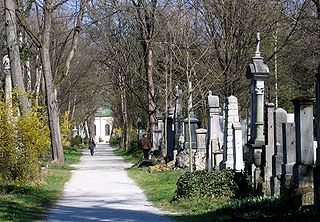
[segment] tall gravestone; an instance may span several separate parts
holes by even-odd
[[[313,175],[314,159],[313,138],[314,134],[313,129],[313,104],[314,102],[312,98],[304,96],[293,99],[295,114],[296,136],[296,161],[293,168],[293,176],[294,184],[298,193],[302,196],[301,200],[303,205],[313,204]]]
[[[295,123],[293,122],[283,123],[283,131],[282,136],[283,134],[283,162],[282,166],[281,187],[281,192],[284,191],[290,190],[293,185],[293,167],[295,163],[296,159],[296,132]]]
[[[238,123],[240,124],[239,120],[238,107],[238,101],[236,97],[234,96],[229,96],[227,102],[226,117],[225,121],[227,121],[226,127],[224,131],[224,151],[223,149],[224,155],[224,165],[223,163],[224,168],[227,168],[234,169],[235,160],[234,157],[235,156],[234,149],[234,140],[233,129],[232,127],[234,123]],[[238,130],[238,125],[236,125],[236,130]],[[240,128],[241,130],[241,125]]]
[[[264,134],[264,119],[263,121],[264,113],[264,92],[265,80],[269,74],[269,70],[268,66],[264,63],[260,53],[260,35],[258,32],[257,37],[257,46],[255,54],[252,59],[252,63],[248,65],[246,77],[251,79],[251,98],[250,133],[250,139],[248,143],[253,162],[257,168],[254,171],[254,184],[257,192],[260,193],[262,192],[262,182],[264,178],[261,162],[262,164],[262,156],[263,146],[265,145]]]
[[[217,169],[219,166],[220,162],[218,157],[216,156],[221,155],[222,155],[220,139],[222,130],[221,127],[220,121],[220,117],[221,109],[219,103],[219,97],[215,95],[214,94],[213,96],[211,91],[209,91],[208,100],[208,114],[209,112],[208,118],[209,116],[208,125],[208,139],[207,137],[208,142],[206,155],[207,163],[207,170],[210,171],[213,169]]]
[[[234,162],[233,169],[239,172],[243,171],[244,169],[243,151],[242,132],[241,126],[240,122],[235,122],[232,124],[233,138],[233,156]]]
[[[275,125],[274,134],[274,154],[272,157],[272,176],[271,178],[272,194],[278,196],[280,195],[280,180],[282,172],[283,154],[283,134],[282,125],[287,122],[287,113],[284,109],[280,108],[279,108],[275,110],[274,117],[274,127]]]
[[[272,103],[267,103],[265,107],[266,110],[265,115],[266,115],[265,120],[265,129],[266,127],[265,136],[265,140],[266,144],[263,148],[264,158],[263,157],[264,177],[264,182],[263,193],[266,195],[271,195],[272,193],[273,188],[271,184],[272,170],[272,157],[274,154],[274,111],[275,105]]]

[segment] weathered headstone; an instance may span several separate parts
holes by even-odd
[[[272,194],[275,195],[279,196],[280,194],[280,180],[282,172],[283,154],[283,134],[282,125],[287,122],[287,113],[284,109],[280,108],[279,108],[275,110],[274,117],[274,127],[275,125],[274,134],[274,154],[272,157],[272,175],[271,179],[272,189]]]
[[[219,165],[219,160],[215,161],[216,160],[215,155],[218,152],[222,153],[221,152],[221,148],[219,145],[219,138],[222,131],[220,123],[220,114],[221,110],[219,106],[219,97],[214,95],[213,96],[211,91],[209,91],[208,100],[209,113],[208,128],[208,143],[206,155],[207,155],[207,170],[210,171],[214,168],[217,168]]]
[[[234,164],[233,169],[235,169],[237,171],[242,171],[244,170],[243,151],[242,132],[241,126],[240,122],[235,122],[232,124],[233,134],[233,144]]]
[[[233,131],[232,127],[233,123],[238,123],[240,124],[239,120],[238,107],[238,101],[236,97],[235,96],[232,96],[228,97],[226,113],[226,120],[224,121],[227,121],[224,137],[224,150],[223,148],[224,156],[224,168],[228,168],[233,169],[234,167],[234,146],[233,135]],[[241,130],[241,125],[240,128]]]
[[[266,106],[266,115],[265,122],[266,126],[265,137],[266,144],[264,147],[264,159],[263,163],[265,175],[264,173],[264,182],[263,193],[266,195],[270,195],[273,193],[270,191],[274,189],[272,188],[271,187],[272,167],[272,157],[274,154],[274,111],[275,105],[272,103],[267,103]]]
[[[302,196],[302,204],[305,205],[313,204],[313,173],[314,161],[313,138],[313,102],[314,104],[313,98],[303,97],[299,97],[292,100],[294,105],[295,114],[296,134],[296,161],[294,165],[293,171],[293,175],[294,183],[297,188],[297,192]]]
[[[196,130],[197,138],[197,147],[196,152],[194,156],[194,161],[196,170],[205,170],[206,168],[206,155],[207,131],[206,129],[201,128]]]

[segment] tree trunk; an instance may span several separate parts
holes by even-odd
[[[129,135],[130,135],[129,131],[128,120],[127,109],[126,92],[123,82],[123,78],[120,73],[120,84],[121,102],[122,116],[124,129],[123,142],[123,146],[125,150],[129,150],[129,139],[130,141]]]
[[[153,56],[153,52],[151,47],[149,43],[149,46],[147,50],[146,68],[148,84],[148,104],[150,119],[150,127],[151,133],[155,132],[156,128],[156,121],[157,123],[156,115],[156,111],[155,92],[155,88],[153,79],[154,71]],[[152,139],[152,143],[153,145],[153,141]]]
[[[41,50],[41,54],[43,67],[43,71],[45,82],[47,103],[48,115],[50,131],[52,151],[52,156],[53,160],[63,164],[64,160],[64,156],[60,132],[60,126],[59,113],[57,101],[57,89],[54,87],[51,67],[50,48],[50,37],[52,21],[52,8],[51,1],[46,1],[44,9],[44,24],[43,37],[42,35],[43,40],[43,44]]]
[[[17,88],[19,95],[19,102],[20,110],[22,115],[26,115],[30,110],[28,99],[25,93],[25,89],[23,81],[23,73],[22,73],[20,56],[19,47],[17,34],[16,21],[16,3],[12,0],[5,0],[5,6],[6,28],[6,37],[8,49],[12,78],[13,87]]]

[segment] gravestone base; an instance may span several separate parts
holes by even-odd
[[[214,164],[215,162],[214,170],[218,170],[222,169],[222,166],[221,166],[223,162],[223,152],[222,150],[218,150],[214,152]]]
[[[313,166],[311,165],[294,165],[293,172],[294,185],[296,186],[296,191],[301,197],[301,204],[304,205],[310,205],[314,204],[314,200],[313,175]]]
[[[190,161],[189,150],[187,149],[185,149],[179,153],[176,157],[176,167],[181,168],[188,168],[189,166],[189,159]],[[192,150],[193,155],[193,159],[194,157],[195,150]]]
[[[273,176],[270,178],[271,190],[271,194],[275,196],[279,196],[280,194],[280,190],[281,182],[278,178],[277,176]]]
[[[196,171],[197,170],[205,170],[206,168],[206,153],[203,151],[198,150],[195,154],[194,157],[194,162]]]

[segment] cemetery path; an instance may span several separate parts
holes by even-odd
[[[89,221],[128,222],[148,222],[152,221],[163,222],[171,222],[173,221],[163,215],[161,211],[152,206],[147,200],[142,190],[128,177],[125,169],[131,167],[132,164],[125,162],[122,158],[115,155],[112,148],[106,144],[98,144],[95,150],[94,156],[90,156],[89,150],[84,151],[79,164],[75,165],[70,181],[66,184],[64,192],[61,198],[45,219],[45,221],[52,222],[63,221],[70,222]]]

